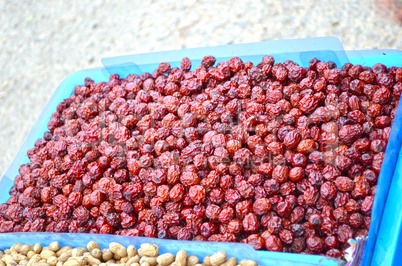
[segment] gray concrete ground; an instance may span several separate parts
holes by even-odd
[[[190,0],[112,1],[108,0],[98,1],[89,0],[71,1],[24,1],[2,0],[0,4],[0,176],[3,174],[55,88],[68,74],[78,70],[92,67],[101,66],[100,59],[104,57],[154,51],[263,41],[279,39],[300,38],[319,36],[337,36],[343,43],[346,49],[366,49],[391,48],[402,49],[402,27],[390,18],[390,13],[378,12],[373,0],[316,0],[290,1],[270,0],[260,1]]]

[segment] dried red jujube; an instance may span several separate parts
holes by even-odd
[[[107,82],[96,83],[87,78],[82,86],[76,86],[73,95],[61,103],[50,119],[47,131],[27,153],[31,163],[21,166],[6,204],[0,204],[0,232],[28,230],[33,231],[111,233],[184,240],[239,241],[250,244],[256,249],[289,252],[323,254],[339,259],[349,237],[368,234],[376,186],[401,91],[402,70],[375,64],[372,69],[349,63],[338,69],[333,62],[323,62],[313,58],[306,69],[289,60],[275,64],[273,57],[265,56],[257,67],[236,57],[217,65],[214,56],[206,56],[193,72],[190,58],[183,58],[180,69],[162,62],[155,71],[121,78],[114,73]]]

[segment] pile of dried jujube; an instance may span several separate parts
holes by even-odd
[[[349,64],[339,68],[333,63],[312,59],[307,69],[291,61],[275,64],[273,56],[265,56],[257,66],[235,57],[214,66],[215,58],[207,55],[194,71],[190,71],[191,61],[184,57],[180,70],[162,62],[153,73],[132,74],[123,79],[111,74],[109,82],[96,83],[86,78],[84,86],[76,86],[73,95],[59,104],[48,124],[49,131],[28,152],[30,163],[21,166],[7,203],[0,205],[0,232],[34,231],[115,234],[188,240],[241,242],[250,244],[256,249],[326,255],[340,258],[349,238],[367,235],[377,180],[402,88],[402,69],[376,64],[372,68]]]

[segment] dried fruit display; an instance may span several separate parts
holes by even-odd
[[[36,231],[130,235],[185,240],[240,242],[251,244],[255,249],[311,254],[321,254],[341,258],[349,238],[367,235],[371,220],[371,212],[379,173],[402,89],[402,69],[376,64],[371,68],[347,63],[340,68],[333,63],[312,59],[306,69],[291,61],[276,64],[273,56],[264,56],[261,63],[256,66],[237,57],[217,64],[214,57],[206,56],[192,72],[190,59],[184,58],[179,69],[163,62],[152,73],[130,74],[124,79],[115,74],[106,82],[96,83],[87,77],[83,86],[75,86],[73,95],[59,104],[48,124],[48,130],[28,152],[30,163],[21,165],[7,202],[0,205],[0,232],[32,232]]]

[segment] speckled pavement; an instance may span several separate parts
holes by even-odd
[[[231,4],[223,0],[199,1],[193,0],[175,1],[171,0],[159,1],[92,1],[88,0],[74,1],[22,1],[2,0],[0,4],[0,170],[0,177],[7,167],[57,85],[69,74],[75,71],[92,67],[101,66],[100,60],[104,57],[145,52],[272,40],[321,36],[336,36],[343,42],[345,49],[383,49],[387,48],[402,49],[402,26],[390,18],[389,14],[379,11],[373,0],[283,1],[277,0],[255,1],[235,1]]]

